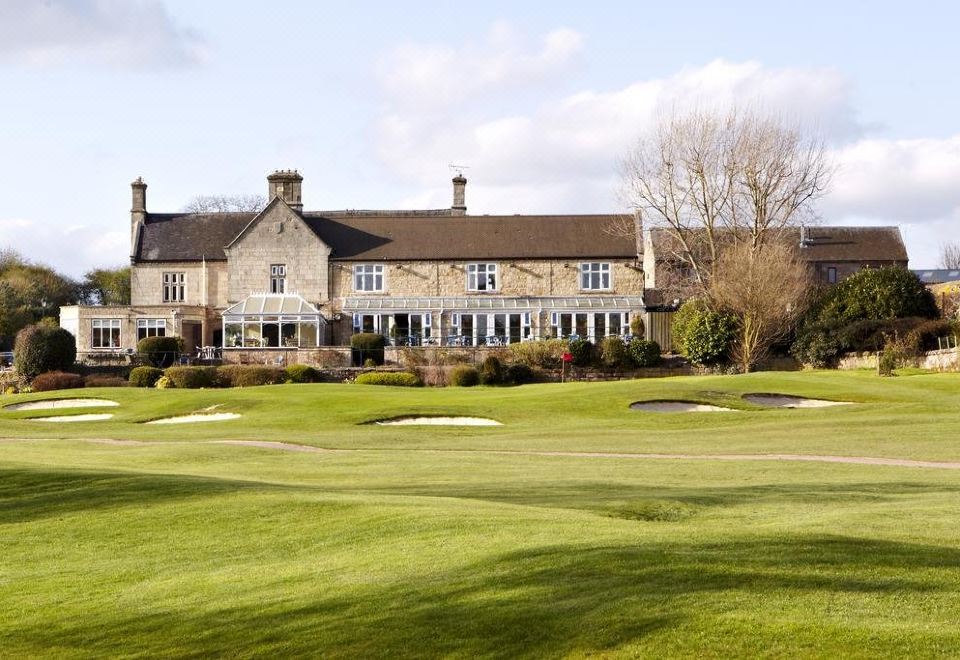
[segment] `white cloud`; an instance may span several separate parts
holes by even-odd
[[[718,60],[701,67],[685,69],[669,77],[640,81],[612,91],[585,91],[544,101],[532,111],[505,115],[489,110],[476,100],[463,104],[463,111],[450,107],[445,81],[439,81],[437,94],[421,89],[421,99],[436,99],[436,108],[388,107],[378,124],[377,137],[380,159],[399,177],[432,190],[428,197],[445,206],[449,194],[440,176],[443,166],[451,161],[471,165],[473,210],[502,212],[535,211],[596,211],[615,207],[616,163],[639,134],[673,108],[746,106],[777,113],[793,121],[815,124],[834,140],[848,139],[862,132],[850,102],[850,82],[834,70],[768,69],[756,62],[736,63]]]
[[[37,68],[78,64],[95,64],[121,69],[182,67],[198,64],[203,56],[201,39],[195,32],[179,27],[158,0],[4,0],[0,15],[0,60]]]
[[[497,23],[480,43],[467,43],[459,49],[444,45],[407,43],[395,49],[380,60],[379,77],[383,89],[392,103],[407,106],[441,108],[480,95],[528,86],[550,78],[565,70],[582,49],[582,36],[575,31],[564,28],[553,31],[543,37],[538,50],[531,52],[524,50],[524,38],[506,23]]]
[[[10,248],[20,253],[28,259],[35,259],[53,267],[73,277],[79,277],[90,268],[123,266],[122,255],[129,253],[129,235],[121,231],[106,231],[90,225],[71,225],[67,227],[57,227],[50,224],[24,218],[0,219],[0,250]]]

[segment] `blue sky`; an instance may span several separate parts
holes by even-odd
[[[960,237],[960,42],[955,35],[960,9],[952,2],[806,2],[799,11],[793,3],[747,2],[356,3],[94,0],[0,0],[0,247],[10,247],[76,275],[93,266],[122,265],[128,253],[129,181],[141,175],[149,182],[148,209],[177,211],[195,194],[265,193],[268,171],[294,167],[304,172],[304,202],[309,209],[449,206],[449,162],[468,164],[467,202],[471,212],[602,212],[618,210],[616,163],[633,140],[669,107],[753,105],[814,124],[826,135],[839,171],[820,209],[825,223],[900,224],[915,268],[935,265],[939,243]]]

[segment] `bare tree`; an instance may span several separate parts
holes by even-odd
[[[265,208],[267,201],[266,197],[259,195],[200,195],[192,199],[184,206],[183,211],[194,213],[250,212],[258,212]]]
[[[831,175],[821,139],[776,119],[732,111],[723,116],[699,111],[671,117],[639,141],[622,163],[623,195],[648,226],[661,228],[669,237],[668,253],[656,256],[689,266],[691,277],[702,291],[708,291],[724,247],[746,243],[752,252],[758,252],[767,244],[781,240],[784,228],[815,220],[813,203],[824,194]],[[611,229],[618,234],[631,235],[637,223],[623,221]]]
[[[731,352],[733,358],[745,372],[767,357],[772,346],[787,335],[805,308],[810,287],[810,272],[807,264],[801,260],[795,245],[782,242],[765,243],[755,250],[750,242],[744,241],[724,249],[716,266],[709,291],[710,299],[715,306],[734,315],[737,320],[737,329]]]
[[[939,267],[943,269],[952,270],[960,269],[960,243],[954,242],[942,245],[940,249],[940,258]]]

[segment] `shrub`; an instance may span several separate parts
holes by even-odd
[[[373,361],[375,366],[384,364],[384,348],[386,344],[386,338],[382,335],[374,333],[358,333],[351,336],[351,345],[354,364],[365,364],[369,360]]]
[[[84,387],[88,388],[107,387],[125,387],[129,385],[129,381],[128,380],[118,376],[102,375],[89,375],[84,378]]]
[[[480,384],[480,375],[478,371],[475,367],[468,365],[457,365],[451,372],[449,381],[451,385],[461,387],[471,387]]]
[[[568,350],[572,357],[572,361],[574,365],[584,367],[593,364],[595,355],[594,346],[589,340],[581,338],[569,341],[568,346]]]
[[[907,335],[908,342],[918,351],[926,351],[937,350],[943,347],[942,343],[938,343],[938,339],[951,336],[957,335],[957,323],[944,319],[929,319],[920,321]]]
[[[288,366],[285,370],[287,382],[294,383],[316,383],[321,381],[321,373],[316,369],[308,365],[298,364]]]
[[[52,371],[43,373],[36,376],[31,383],[33,392],[43,392],[57,390],[82,388],[84,385],[84,379],[78,374],[59,371]]]
[[[421,386],[420,380],[416,374],[408,372],[368,372],[358,375],[355,382],[359,384],[410,387]]]
[[[529,341],[510,344],[509,349],[515,362],[521,363],[530,367],[553,368],[559,367],[564,353],[567,349],[567,342],[559,339],[546,339],[548,340]]]
[[[645,333],[645,324],[643,318],[638,314],[634,313],[630,321],[630,331],[633,336],[640,337],[644,337]]]
[[[372,358],[367,358],[363,363],[363,368],[375,368],[379,366],[376,360]]]
[[[241,387],[269,385],[283,383],[286,378],[286,373],[282,368],[257,365],[227,365],[216,368],[215,384],[224,387]]]
[[[844,350],[844,346],[836,335],[835,328],[828,324],[818,323],[812,323],[801,327],[796,340],[791,348],[791,352],[801,363],[809,365],[815,368],[826,368],[832,366]]]
[[[876,320],[912,317],[935,318],[940,314],[934,297],[915,274],[903,267],[863,269],[826,291],[816,306],[816,315],[819,320],[835,319],[842,324],[868,319]]]
[[[706,303],[699,299],[693,298],[684,303],[675,314],[672,327],[674,341],[683,356],[695,364],[700,365],[712,364],[724,360],[734,337],[736,322],[734,318],[727,314],[710,310]]]
[[[7,394],[14,394],[22,392],[29,391],[29,382],[25,376],[13,370],[0,372],[0,393]]]
[[[628,365],[629,361],[626,344],[619,336],[610,336],[604,338],[600,343],[600,359],[604,366],[612,368],[620,368]]]
[[[507,383],[518,385],[533,383],[536,379],[536,375],[532,368],[525,364],[519,363],[507,366],[505,377]]]
[[[137,351],[149,365],[158,368],[166,368],[172,366],[183,350],[183,338],[175,336],[156,336],[143,338],[137,343]]]
[[[180,389],[194,389],[215,387],[216,383],[217,373],[217,368],[213,367],[170,367],[164,371],[164,376],[168,379],[170,386]]]
[[[154,387],[158,389],[168,389],[173,387],[173,383],[170,378],[164,375],[159,378],[155,383]]]
[[[76,344],[73,335],[61,328],[43,324],[38,324],[25,327],[17,334],[14,349],[14,369],[30,380],[45,372],[65,371],[74,364],[76,357]]]
[[[413,369],[419,379],[424,385],[432,387],[442,387],[449,385],[449,373],[451,369],[448,367],[438,365],[417,366]]]
[[[158,379],[163,376],[163,372],[160,368],[146,366],[143,366],[132,369],[129,378],[130,384],[135,387],[154,387]]]
[[[630,342],[627,348],[630,360],[635,366],[640,368],[657,366],[661,360],[661,350],[659,344],[654,341],[650,341],[638,338],[634,338]]]
[[[495,356],[490,355],[484,359],[480,371],[481,382],[486,385],[496,385],[504,383],[504,369],[500,360]]]

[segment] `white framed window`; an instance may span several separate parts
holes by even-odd
[[[165,272],[163,275],[163,289],[162,296],[163,302],[185,302],[185,273],[181,272]]]
[[[384,266],[381,264],[359,264],[354,266],[354,290],[360,292],[382,292],[384,289]]]
[[[467,291],[494,291],[498,290],[498,281],[497,264],[493,263],[475,263],[467,265]]]
[[[91,319],[91,347],[94,349],[117,349],[121,347],[121,319]]]
[[[580,264],[580,288],[584,290],[609,290],[611,287],[611,275],[610,263],[604,262],[586,262]]]
[[[270,294],[283,294],[286,290],[286,268],[285,264],[272,264],[270,267]]]
[[[163,319],[137,319],[137,340],[139,341],[147,337],[159,336],[161,337],[165,336],[166,321]]]

